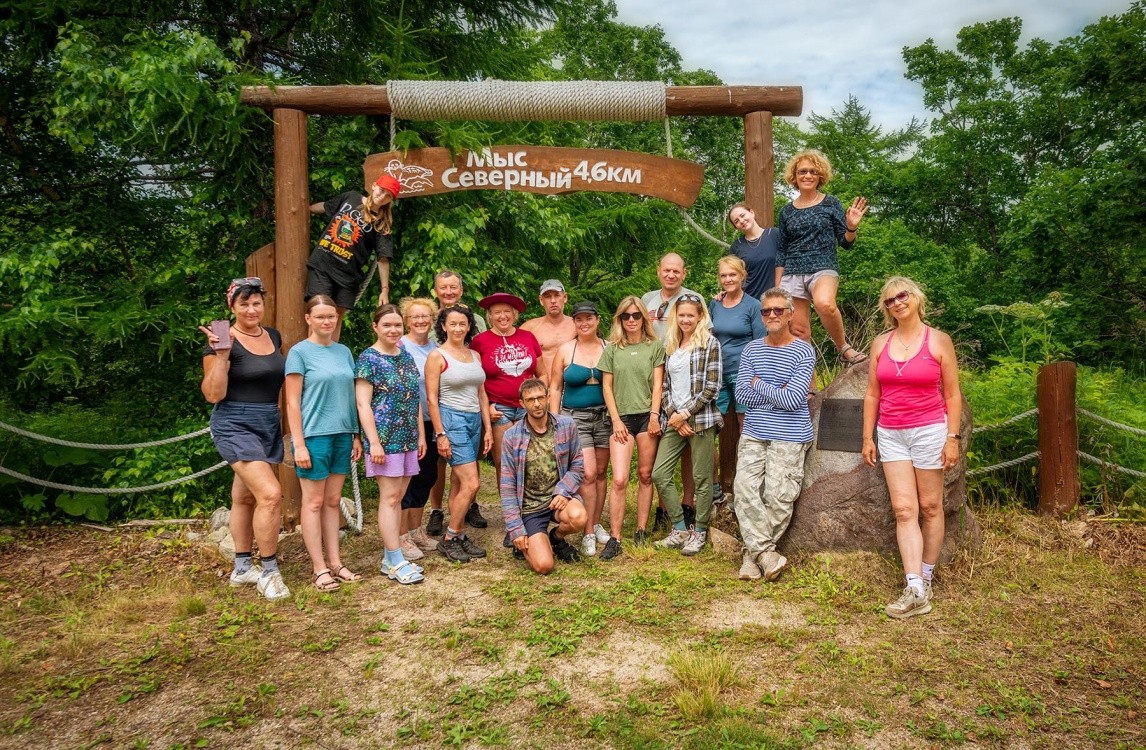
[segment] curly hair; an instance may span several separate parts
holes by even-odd
[[[475,318],[472,310],[466,305],[458,304],[441,310],[438,315],[434,325],[434,330],[438,341],[443,342],[447,341],[447,335],[445,329],[445,322],[450,314],[455,313],[463,315],[467,321],[468,329],[463,343],[468,346],[477,334]]]
[[[830,161],[824,153],[815,149],[807,149],[796,154],[788,161],[783,174],[785,182],[791,186],[796,187],[796,175],[797,165],[802,161],[809,161],[817,171],[819,180],[816,188],[822,188],[832,179],[833,173]]]

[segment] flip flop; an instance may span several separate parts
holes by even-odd
[[[341,565],[333,574],[333,576],[342,582],[356,582],[361,580],[362,576],[352,571],[344,565]]]
[[[312,575],[312,581],[315,588],[321,592],[328,592],[340,590],[340,583],[333,574],[330,569],[324,569]],[[320,582],[324,577],[328,579],[324,582]]]

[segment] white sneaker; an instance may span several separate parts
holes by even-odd
[[[690,532],[686,530],[681,530],[674,528],[669,535],[655,543],[655,546],[662,548],[667,548],[671,549],[682,548],[688,541],[690,537]]]
[[[763,576],[766,581],[775,581],[780,575],[787,563],[787,558],[772,549],[759,556],[759,565],[763,573]]]
[[[698,531],[693,529],[689,535],[688,539],[681,549],[682,555],[689,556],[695,555],[702,550],[707,540],[707,531]]]
[[[928,614],[933,609],[928,599],[926,591],[922,594],[918,593],[908,584],[898,599],[885,607],[885,613],[890,617],[897,619],[906,619],[916,615]]]
[[[252,565],[247,571],[241,574],[233,570],[230,576],[229,582],[232,587],[238,587],[257,584],[262,572],[261,568]]]
[[[597,551],[597,540],[594,533],[590,532],[583,535],[580,546],[581,554],[588,556],[595,556]]]
[[[762,573],[756,561],[756,553],[746,549],[743,553],[742,564],[738,573],[739,580],[760,580]]]
[[[264,571],[256,583],[256,588],[259,594],[266,598],[269,601],[277,601],[291,597],[289,589],[283,580],[280,571],[275,570],[268,573]]]
[[[411,539],[409,534],[400,536],[400,548],[406,560],[413,561],[424,558],[424,553],[415,542]]]
[[[610,532],[604,529],[602,525],[598,523],[593,528],[593,534],[598,544],[606,544],[611,537]]]

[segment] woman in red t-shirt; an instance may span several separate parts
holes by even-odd
[[[931,577],[942,547],[944,532],[944,470],[954,467],[960,458],[960,426],[962,402],[955,351],[950,336],[924,324],[926,297],[917,284],[906,277],[894,276],[885,283],[880,295],[884,318],[891,330],[874,339],[871,349],[867,391],[864,399],[863,457],[868,466],[876,465],[877,449],[874,435],[878,434],[878,450],[896,519],[896,536],[908,584],[899,599],[884,609],[891,618],[902,619],[931,611]]]

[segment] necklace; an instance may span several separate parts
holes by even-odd
[[[259,328],[259,332],[254,334],[248,333],[242,330],[238,326],[233,326],[233,330],[243,335],[254,338],[261,337],[265,333],[265,329],[260,325]]]
[[[909,342],[897,342],[902,350],[902,355],[906,357],[908,351],[914,346],[915,342],[922,338],[924,331],[919,334]],[[901,377],[906,365],[911,361],[910,357],[901,362],[891,358],[896,370],[896,377]]]
[[[755,240],[751,239],[746,235],[743,236],[744,241],[751,246],[754,247],[758,246],[764,235],[763,231]]]

